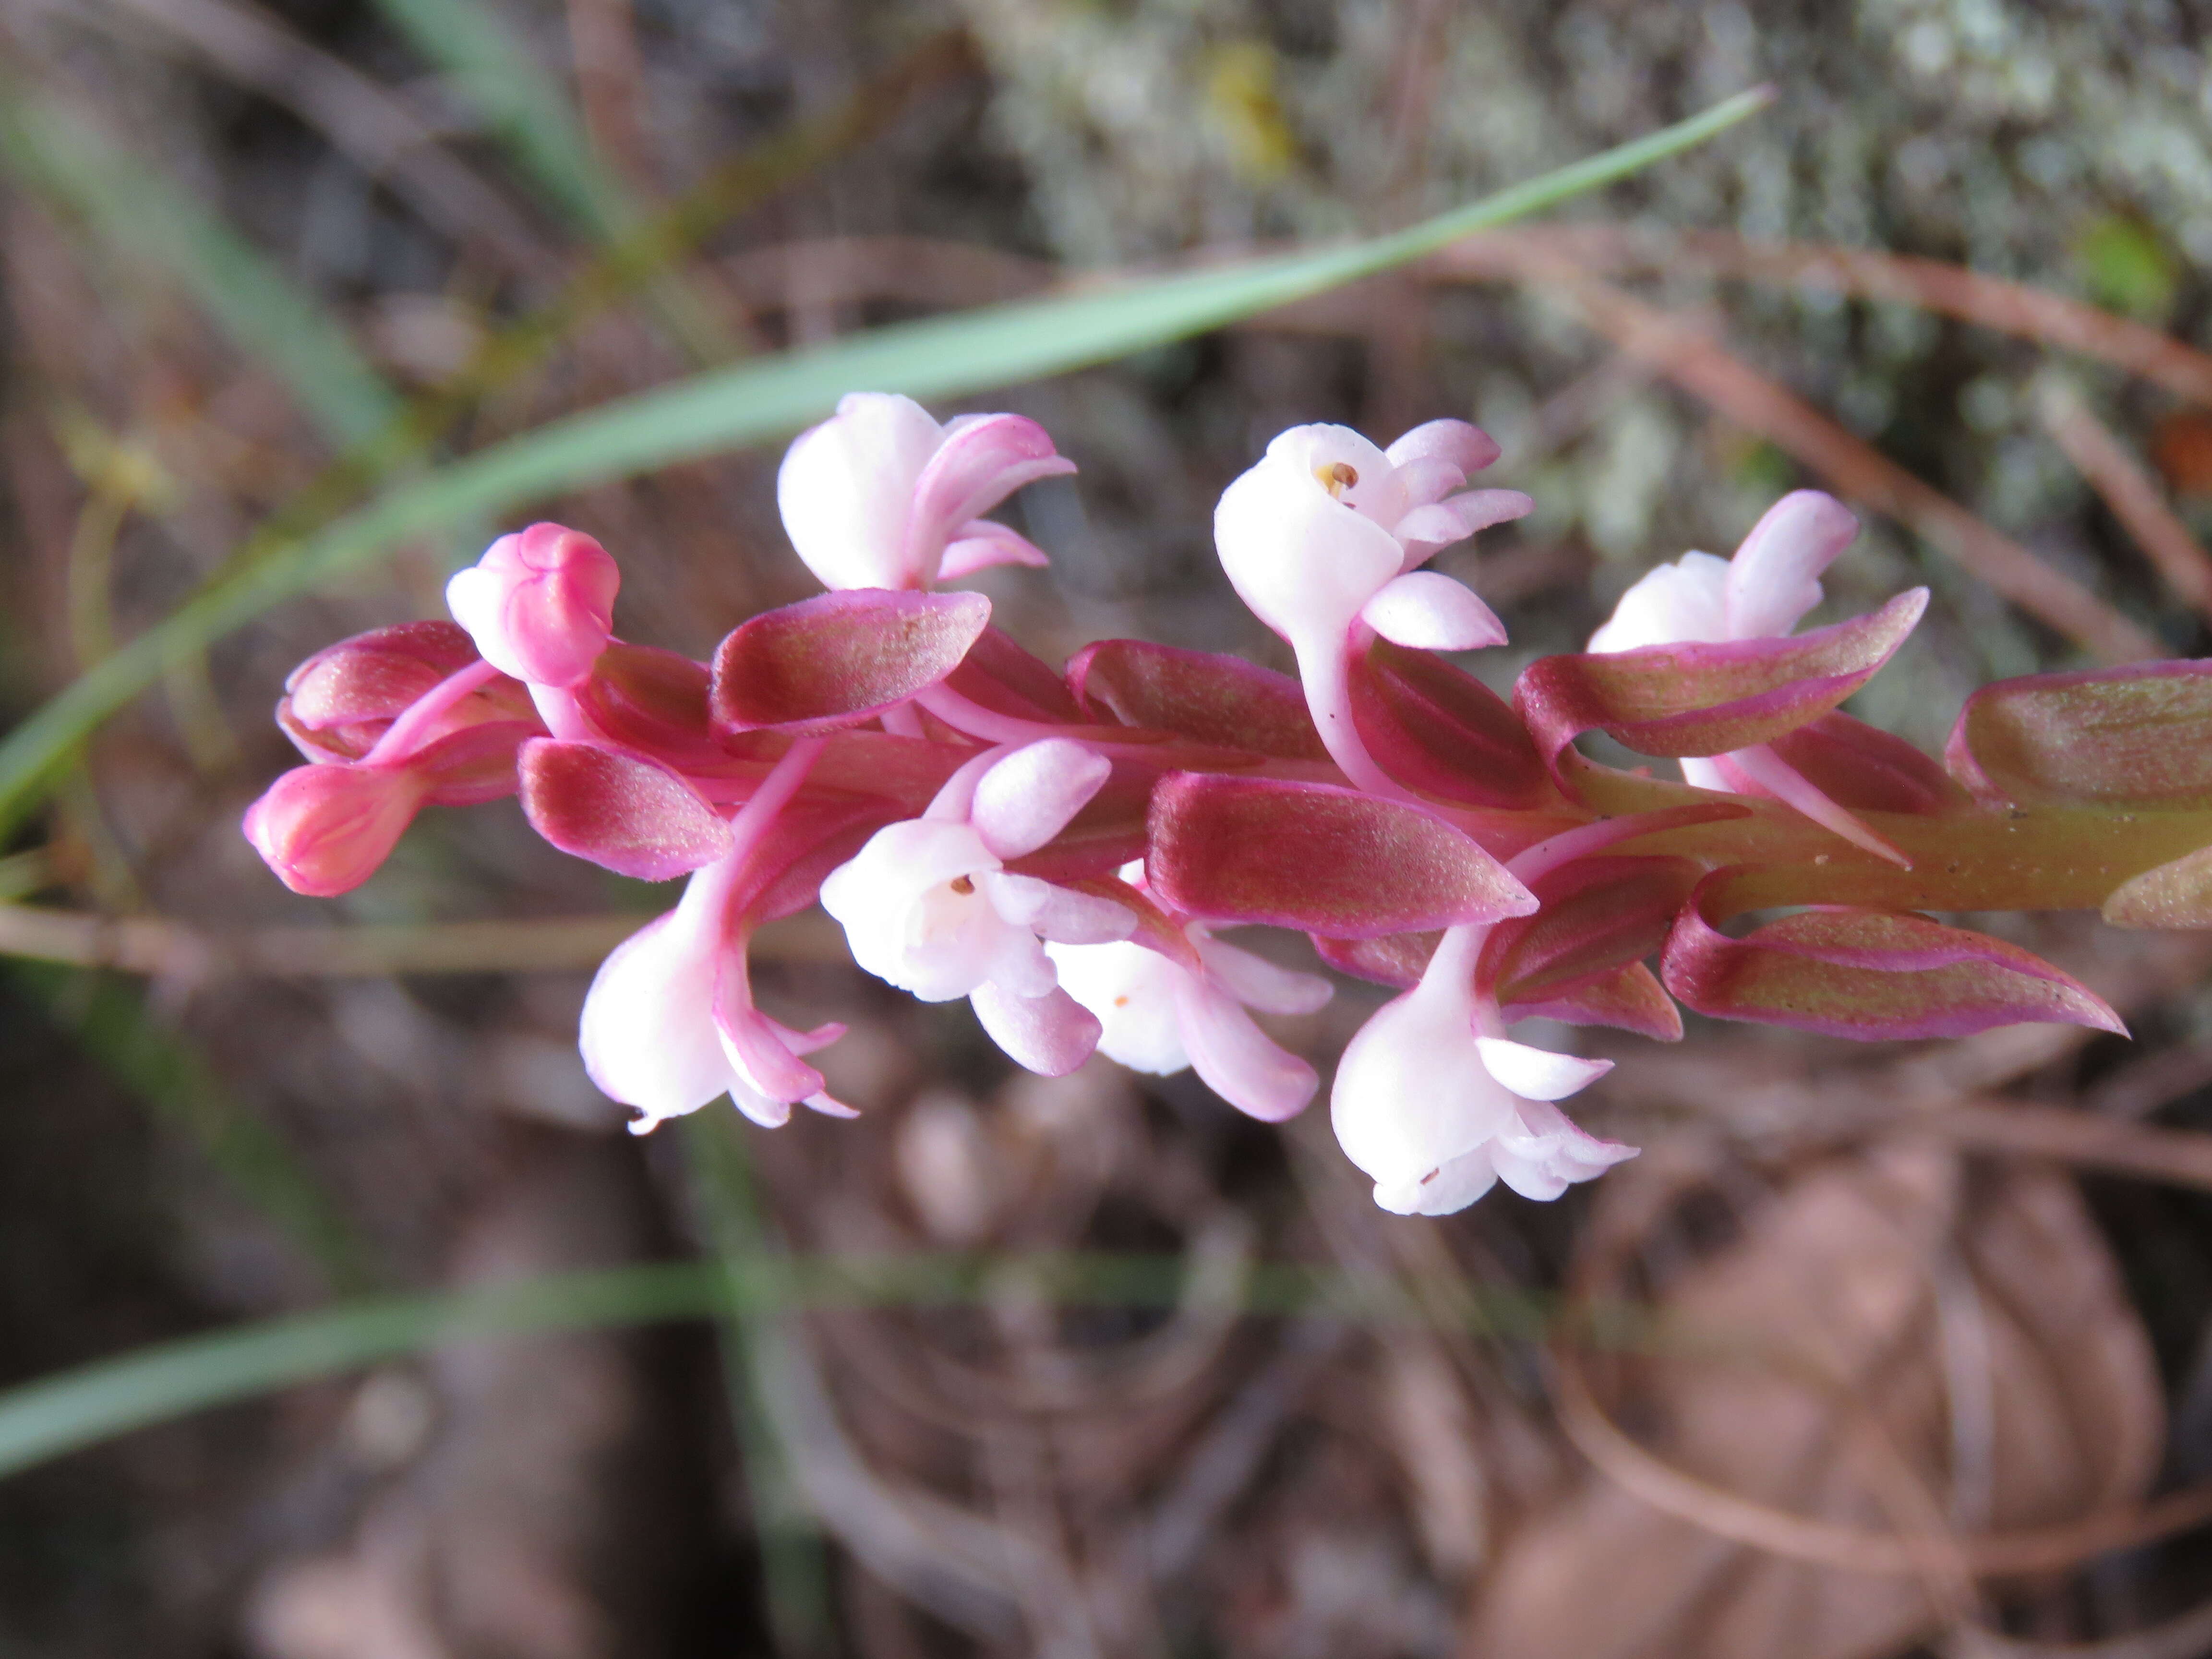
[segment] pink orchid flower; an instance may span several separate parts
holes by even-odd
[[[1311,1066],[1268,1038],[1246,1010],[1289,1015],[1312,1013],[1329,1001],[1334,988],[1324,978],[1279,967],[1257,955],[1216,939],[1201,921],[1186,921],[1179,930],[1189,953],[1183,961],[1135,939],[1100,945],[1046,945],[1064,988],[1101,1024],[1098,1051],[1133,1070],[1163,1076],[1194,1068],[1212,1090],[1234,1107],[1263,1121],[1281,1121],[1302,1111],[1316,1090],[1319,1079]],[[1140,866],[1123,873],[1140,878]]]
[[[1016,490],[1042,477],[1073,473],[1075,464],[1056,454],[1050,436],[1036,422],[1013,414],[963,415],[941,426],[915,400],[893,393],[853,393],[841,399],[836,415],[797,438],[787,452],[778,475],[778,502],[787,535],[807,568],[830,589],[924,589],[996,564],[1045,565],[1046,556],[1016,532],[980,517]]]
[[[448,582],[446,600],[455,620],[471,634],[483,659],[498,671],[532,685],[567,690],[586,679],[611,638],[612,607],[620,585],[617,563],[596,539],[556,523],[541,522],[495,541],[475,565],[457,573]]]
[[[858,1115],[826,1093],[823,1076],[801,1058],[835,1040],[846,1028],[834,1023],[802,1034],[765,1015],[754,1005],[745,949],[771,869],[762,868],[758,858],[821,750],[819,740],[801,740],[779,761],[731,822],[728,853],[691,874],[678,907],[623,942],[602,963],[586,997],[578,1040],[587,1073],[602,1092],[641,1113],[630,1129],[639,1134],[727,1095],[745,1115],[765,1127],[780,1127],[799,1102],[832,1116]]]
[[[1352,721],[1348,682],[1360,625],[1398,645],[1426,649],[1469,649],[1504,642],[1506,632],[1492,610],[1462,584],[1419,568],[1440,550],[1486,527],[1525,515],[1534,504],[1517,490],[1462,490],[1468,477],[1497,459],[1498,447],[1480,428],[1445,419],[1417,427],[1382,451],[1346,427],[1315,424],[1291,428],[1274,438],[1261,461],[1227,487],[1216,509],[1217,553],[1234,588],[1256,616],[1292,646],[1316,724],[1333,757],[1360,787],[1401,794],[1370,757]]]
[[[1443,1215],[1468,1207],[1500,1181],[1525,1197],[1547,1200],[1636,1153],[1636,1149],[1588,1135],[1554,1105],[1610,1070],[1612,1062],[1554,1054],[1508,1039],[1495,1006],[1477,996],[1473,978],[1486,928],[1478,926],[1449,929],[1418,985],[1385,1006],[1354,1036],[1339,1063],[1331,1100],[1332,1124],[1346,1156],[1375,1181],[1374,1196],[1380,1207],[1400,1214]]]
[[[1126,906],[1007,870],[1006,864],[1051,842],[1106,782],[1111,764],[1078,741],[1051,738],[1016,748],[988,750],[951,777],[921,817],[886,826],[823,883],[819,901],[842,926],[859,965],[927,1002],[968,997],[986,1031],[1018,1062],[1050,1076],[1074,1070],[1097,1045],[1099,1023],[1064,991],[1040,939],[1087,945],[1128,938],[1137,920]]]
[[[1590,637],[1589,651],[1611,654],[1656,646],[1786,638],[1824,597],[1819,576],[1856,538],[1858,520],[1838,501],[1820,491],[1799,490],[1784,496],[1761,517],[1729,561],[1696,550],[1648,573],[1622,596],[1611,619]],[[1780,799],[1824,827],[1881,858],[1910,868],[1904,854],[1763,744],[1710,757],[1686,757],[1680,761],[1684,780],[1697,787]]]

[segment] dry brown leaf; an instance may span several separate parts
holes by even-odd
[[[2009,1531],[2101,1511],[2143,1492],[2154,1473],[2164,1431],[2161,1397],[2151,1351],[2106,1247],[2067,1177],[2021,1165],[1966,1182],[1954,1158],[1896,1150],[1820,1164],[1750,1208],[1735,1238],[1661,1288],[1670,1332],[1694,1333],[1698,1351],[1622,1363],[1603,1406],[1664,1462],[1735,1497],[1872,1534]],[[1864,1659],[1899,1651],[1942,1624],[1959,1587],[1943,1583],[1941,1540],[1930,1537],[1929,1577],[1853,1573],[1757,1550],[1661,1510],[1595,1469],[1557,1507],[1530,1517],[1509,1538],[1479,1598],[1463,1651],[1469,1655],[1573,1654],[1578,1658]],[[1656,1207],[1624,1181],[1604,1206],[1622,1217]],[[1593,1237],[1622,1236],[1601,1214]]]

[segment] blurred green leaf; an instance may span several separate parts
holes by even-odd
[[[715,1255],[731,1278],[732,1304],[718,1325],[726,1394],[739,1446],[760,1548],[769,1618],[777,1656],[802,1655],[823,1649],[831,1627],[830,1572],[821,1531],[802,1504],[787,1443],[774,1409],[775,1377],[787,1369],[791,1335],[786,1313],[745,1307],[740,1293],[744,1263],[786,1253],[762,1212],[743,1126],[732,1113],[694,1113],[682,1124],[692,1202]]]
[[[181,185],[118,145],[59,103],[9,81],[0,84],[0,160],[20,181],[83,220],[100,240],[125,257],[157,269],[185,289],[239,349],[279,376],[328,438],[340,446],[367,440],[399,413],[401,403],[320,304]]]
[[[619,192],[594,155],[564,92],[483,0],[375,0],[380,12],[480,115],[494,135],[509,149],[538,188],[568,218],[596,236],[610,235],[623,221]]]
[[[163,1344],[86,1365],[0,1393],[0,1476],[141,1427],[425,1350],[501,1336],[602,1329],[743,1313],[751,1316],[817,1307],[967,1306],[1012,1289],[1070,1306],[1171,1308],[1182,1297],[1190,1262],[1176,1255],[914,1255],[734,1259],[712,1264],[671,1263],[550,1276],[447,1293],[381,1297]],[[1235,1305],[1245,1314],[1338,1318],[1382,1326],[1431,1323],[1410,1280],[1267,1263],[1252,1270]],[[1534,1340],[1555,1322],[1551,1300],[1526,1293],[1467,1286],[1485,1335]],[[1587,1316],[1589,1340],[1607,1346],[1645,1346],[1669,1339],[1637,1308],[1593,1308]]]
[[[1102,362],[1132,350],[1197,333],[1417,258],[1463,235],[1548,208],[1702,142],[1764,106],[1769,94],[1742,94],[1693,118],[1401,231],[1328,250],[1292,253],[897,325],[710,373],[573,416],[510,439],[406,483],[321,532],[226,577],[80,678],[0,743],[0,825],[18,818],[29,796],[98,723],[157,678],[167,664],[277,604],[465,515],[504,513],[546,496],[781,435],[828,413],[844,392],[860,387],[935,397],[1012,384]]]
[[[149,1019],[138,987],[112,975],[18,960],[6,964],[8,977],[78,1042],[98,1066],[146,1103],[165,1127],[190,1140],[235,1190],[306,1252],[338,1290],[360,1290],[372,1282],[364,1252],[335,1203],[273,1128],[235,1098],[189,1042]]]
[[[2180,273],[2176,259],[2152,227],[2132,216],[2114,216],[2094,222],[2079,239],[2075,249],[2090,298],[2098,305],[2151,324],[2162,324],[2170,313],[2178,292]]]

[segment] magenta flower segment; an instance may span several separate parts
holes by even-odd
[[[2094,990],[2016,945],[1933,920],[1924,912],[2094,907],[2128,926],[2212,926],[2212,665],[2166,664],[2006,683],[1976,694],[1941,762],[1839,711],[1909,635],[1927,600],[1917,589],[1864,616],[1800,633],[1856,522],[1829,496],[1800,490],[1775,505],[1728,562],[1693,551],[1632,586],[1586,652],[1531,663],[1507,703],[1446,655],[1504,644],[1505,629],[1476,592],[1425,565],[1437,552],[1530,510],[1525,495],[1468,486],[1499,453],[1477,428],[1438,420],[1381,448],[1341,426],[1285,431],[1220,498],[1214,535],[1226,579],[1296,662],[1297,678],[1225,655],[1103,640],[1055,670],[992,625],[988,599],[939,584],[1044,553],[988,514],[1024,485],[1075,470],[1036,423],[1011,413],[938,419],[906,397],[858,392],[790,447],[777,485],[789,540],[828,592],[738,622],[705,664],[616,637],[617,565],[591,536],[546,523],[500,538],[447,589],[453,619],[384,629],[319,652],[288,680],[277,720],[306,757],[246,811],[246,836],[295,891],[335,896],[369,878],[421,810],[519,795],[528,821],[554,846],[631,878],[687,882],[679,902],[609,956],[587,994],[579,1040],[588,1075],[645,1130],[723,1099],[767,1127],[799,1107],[847,1116],[812,1060],[843,1029],[789,1027],[757,1004],[747,945],[760,926],[819,902],[862,969],[926,1001],[962,1000],[1014,1062],[1048,1075],[1105,1062],[1159,1076],[1189,1070],[1231,1107],[1271,1122],[1297,1115],[1322,1088],[1304,1025],[1338,988],[1232,928],[1271,927],[1337,972],[1392,988],[1335,1061],[1328,1109],[1341,1146],[1392,1212],[1449,1214],[1498,1185],[1545,1200],[1635,1153],[1583,1130],[1562,1108],[1613,1067],[1513,1032],[1529,1016],[1675,1039],[1680,1009],[1856,1038],[1945,1036],[2027,1019],[2120,1029]],[[1598,764],[1576,746],[1590,730],[1680,766],[1683,782]]]

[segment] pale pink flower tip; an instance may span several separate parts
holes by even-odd
[[[367,879],[386,860],[429,793],[431,781],[408,769],[313,763],[283,775],[245,813],[242,827],[246,836],[288,888],[304,895],[327,898],[349,891]]]
[[[1037,422],[1011,414],[963,416],[941,425],[913,399],[893,393],[853,393],[841,399],[836,416],[800,435],[788,449],[778,476],[778,503],[787,534],[801,559],[829,589],[922,588],[996,564],[1043,565],[1046,556],[1017,532],[980,517],[1030,482],[1075,471]]]
[[[610,641],[619,574],[614,560],[594,538],[551,522],[541,522],[495,541],[476,565],[456,574],[447,584],[447,600],[453,618],[471,635],[482,656],[501,672],[534,686],[555,689],[573,687],[586,679]]]

